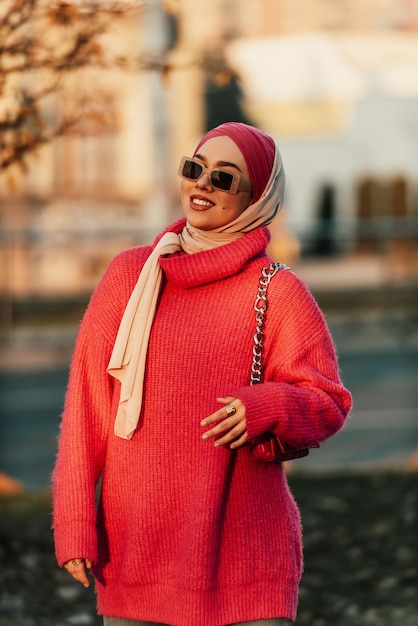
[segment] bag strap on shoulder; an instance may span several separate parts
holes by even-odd
[[[267,293],[268,287],[272,279],[280,269],[291,269],[286,265],[279,262],[272,262],[269,266],[262,268],[256,297],[254,305],[256,324],[256,330],[254,336],[253,359],[251,371],[250,385],[260,383],[262,379],[262,366],[263,348],[264,332],[265,316],[268,305]]]

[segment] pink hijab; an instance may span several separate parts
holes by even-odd
[[[252,203],[256,202],[260,197],[266,186],[272,171],[276,150],[275,142],[271,137],[262,131],[256,128],[240,122],[228,122],[220,125],[206,133],[199,142],[194,152],[194,156],[203,144],[211,138],[221,136],[227,136],[233,140],[240,150],[243,155],[249,171],[249,176],[253,186],[253,194]]]

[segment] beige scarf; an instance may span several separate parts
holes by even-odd
[[[187,223],[181,233],[167,232],[160,239],[145,263],[133,290],[123,315],[107,370],[109,374],[121,382],[121,391],[115,423],[115,435],[125,439],[131,439],[138,424],[142,403],[145,366],[149,339],[162,279],[162,270],[159,263],[159,257],[182,250],[188,254],[211,249],[234,241],[246,233],[271,222],[282,205],[284,192],[285,176],[279,151],[276,146],[275,160],[270,178],[262,195],[258,201],[252,204],[237,218],[222,228],[206,231],[196,229]]]

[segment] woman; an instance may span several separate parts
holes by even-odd
[[[86,569],[91,567],[95,579],[99,610],[106,626],[140,625],[154,623],[181,626],[220,626],[245,623],[270,626],[292,623],[296,616],[298,586],[302,570],[301,534],[298,510],[288,488],[282,463],[258,463],[247,444],[269,430],[293,447],[311,446],[326,439],[342,427],[351,405],[350,393],[341,385],[333,344],[323,317],[305,284],[288,269],[280,271],[270,282],[265,323],[263,383],[250,385],[255,320],[254,305],[261,269],[271,262],[266,252],[269,224],[283,203],[284,175],[280,154],[271,136],[242,123],[226,123],[205,134],[191,158],[183,158],[180,166],[182,207],[186,217],[169,226],[151,246],[128,249],[114,258],[92,298],[82,322],[73,359],[54,474],[54,528],[58,562],[85,586],[89,585]],[[96,516],[95,489],[101,477],[101,492]]]

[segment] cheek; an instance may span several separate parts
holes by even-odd
[[[230,202],[225,202],[222,207],[223,211],[227,211],[230,215],[234,219],[243,213],[248,207],[250,203],[250,198],[241,197],[235,196],[234,201]]]
[[[243,196],[240,202],[239,211],[239,215],[243,212],[249,207],[251,203],[252,197],[250,192],[246,192]]]
[[[181,203],[183,207],[187,206],[189,193],[189,188],[190,184],[188,183],[183,178],[180,185],[180,189]]]

